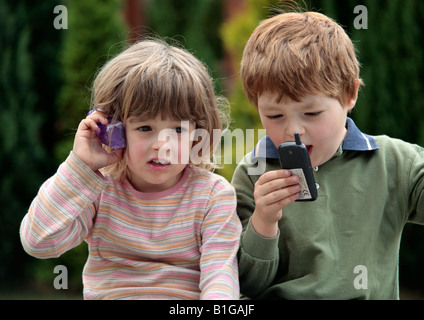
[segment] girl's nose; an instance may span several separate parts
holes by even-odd
[[[152,145],[152,149],[157,150],[161,149],[167,142],[168,141],[163,141],[156,139],[156,140]]]
[[[154,150],[158,150],[162,148],[170,149],[171,145],[174,144],[177,138],[176,134],[171,130],[169,129],[162,129],[155,138],[154,143],[153,141],[152,147]]]

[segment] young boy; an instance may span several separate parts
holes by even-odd
[[[232,180],[238,195],[238,212],[243,224],[239,261],[241,293],[254,299],[398,299],[398,256],[402,230],[407,222],[424,224],[424,152],[421,147],[384,136],[370,136],[362,133],[347,115],[355,105],[359,88],[362,84],[359,74],[359,65],[352,42],[341,27],[331,19],[319,13],[305,12],[280,14],[261,22],[251,36],[245,48],[241,65],[241,73],[244,89],[250,101],[256,106],[267,136],[259,142],[251,153],[247,154],[237,167]],[[299,132],[303,143],[307,146],[318,189],[318,199],[312,202],[294,202],[299,196],[299,178],[280,168],[277,149],[281,143],[294,140],[294,132]],[[261,161],[265,163],[265,172],[260,175],[249,174]]]

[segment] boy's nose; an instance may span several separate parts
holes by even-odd
[[[292,122],[290,123],[288,123],[285,129],[285,141],[295,141],[294,135],[296,132],[300,134],[301,138],[302,137],[305,131],[304,127],[298,123]]]

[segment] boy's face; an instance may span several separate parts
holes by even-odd
[[[344,139],[347,131],[345,127],[346,119],[348,111],[354,107],[357,98],[351,100],[347,106],[342,106],[337,99],[322,95],[308,95],[299,102],[289,99],[283,99],[279,102],[276,102],[278,97],[277,93],[264,92],[258,98],[258,109],[261,121],[269,136],[277,148],[282,142],[294,141],[294,133],[299,132],[303,143],[307,147],[311,162],[312,167],[321,165],[327,161],[333,156]]]

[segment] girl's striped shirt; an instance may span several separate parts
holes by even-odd
[[[59,168],[56,174],[42,185],[27,214],[22,221],[20,233],[23,246],[28,253],[39,258],[57,257],[86,240],[89,246],[89,255],[83,271],[84,299],[239,299],[239,292],[237,257],[241,227],[236,211],[236,196],[233,188],[223,177],[201,169],[187,167],[178,183],[167,191],[153,193],[143,193],[135,190],[127,180],[117,182],[99,172],[94,172],[72,153]]]

